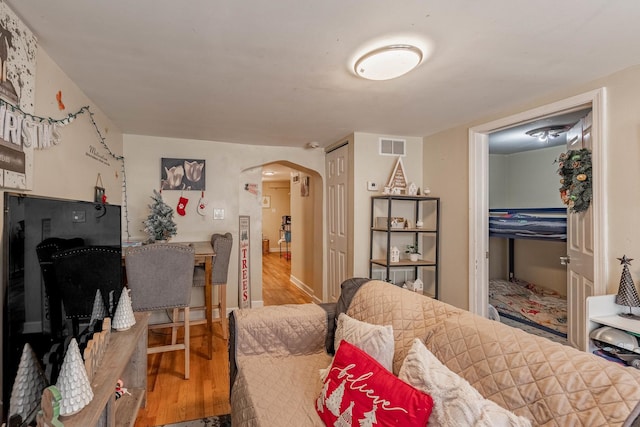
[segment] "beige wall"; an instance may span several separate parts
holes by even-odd
[[[122,199],[122,168],[120,162],[108,156],[106,150],[100,142],[90,119],[89,113],[80,115],[70,124],[61,129],[61,143],[44,150],[35,150],[34,161],[33,194],[72,199],[93,201],[95,183],[99,172],[110,204],[120,204]],[[94,114],[94,119],[108,146],[115,155],[122,155],[123,145],[123,135],[102,112],[60,69],[40,47],[37,56],[35,103],[35,115],[60,119],[78,111],[84,106],[88,105]],[[108,157],[108,166],[88,156],[92,146],[102,155]],[[60,112],[55,96],[58,91],[62,92],[65,110]]]
[[[227,307],[238,307],[238,271],[237,267],[238,215],[250,215],[251,259],[250,263],[251,279],[251,299],[254,306],[262,306],[262,280],[261,263],[262,217],[261,198],[244,190],[246,183],[257,184],[262,193],[261,165],[277,162],[316,173],[319,178],[324,177],[324,154],[319,150],[310,150],[302,148],[258,146],[211,141],[203,141],[136,135],[124,135],[124,149],[127,160],[127,173],[130,217],[135,238],[144,239],[142,223],[149,213],[148,206],[152,190],[158,188],[160,177],[160,158],[165,157],[204,159],[206,163],[206,197],[209,201],[209,211],[205,217],[196,214],[196,204],[201,192],[186,191],[182,194],[189,199],[186,216],[175,216],[178,232],[173,241],[207,240],[213,232],[231,232],[234,239],[227,284]],[[175,208],[181,193],[177,191],[164,191],[163,196],[166,203]],[[224,209],[225,216],[224,220],[212,220],[213,208]],[[315,249],[311,256],[319,258],[321,265],[323,261],[322,250]],[[324,223],[315,223],[322,229]],[[315,279],[321,285],[323,278]]]
[[[617,291],[620,275],[619,262],[615,259],[625,254],[632,257],[640,252],[640,200],[637,196],[640,189],[640,169],[637,165],[640,160],[640,96],[640,67],[636,66],[589,83],[559,92],[518,108],[507,109],[501,114],[489,117],[424,138],[424,181],[428,182],[435,194],[442,195],[443,222],[442,247],[442,297],[444,301],[463,308],[468,308],[468,246],[469,242],[468,229],[469,216],[468,195],[468,128],[474,126],[524,111],[602,87],[606,88],[604,141],[604,171],[606,178],[605,196],[606,216],[606,286],[610,294]],[[635,278],[640,274],[640,265],[632,265],[630,271]]]
[[[489,155],[489,177],[490,187],[489,208],[536,208],[565,207],[558,196],[559,182],[560,177],[556,173],[558,166],[555,161],[562,152],[566,151],[566,146],[558,146],[507,155]]]
[[[293,246],[291,264],[291,280],[297,285],[313,296],[318,302],[323,300],[323,295],[322,264],[323,244],[323,228],[317,226],[324,222],[323,207],[323,197],[316,197],[323,194],[324,181],[318,174],[308,171],[300,171],[300,183],[292,184],[291,191],[291,201],[292,233],[291,240]],[[308,196],[302,197],[301,188],[305,176],[309,178]]]
[[[423,183],[431,189],[431,195],[441,197],[440,242],[440,267],[439,271],[440,289],[440,299],[446,302],[459,307],[467,308],[468,302],[468,274],[467,270],[468,246],[468,162],[467,145],[462,143],[467,137],[468,133],[467,128],[461,127],[446,131],[425,139],[423,162],[424,173]]]
[[[356,132],[354,138],[352,163],[353,167],[353,248],[352,252],[354,263],[353,275],[357,277],[369,277],[369,256],[371,209],[371,196],[381,194],[383,188],[388,182],[397,160],[397,156],[384,156],[379,154],[379,137],[389,137],[406,140],[406,155],[402,159],[408,183],[415,182],[422,190],[425,186],[422,181],[423,169],[422,161],[423,153],[423,147],[422,138],[414,137],[385,135]],[[367,181],[377,182],[380,191],[376,192],[367,191]]]

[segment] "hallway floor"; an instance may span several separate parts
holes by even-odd
[[[270,305],[295,304],[310,303],[312,298],[290,281],[291,267],[291,260],[282,255],[277,252],[271,252],[267,254],[263,254],[263,272],[262,276],[263,280],[263,300],[265,306]]]

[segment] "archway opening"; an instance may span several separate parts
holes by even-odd
[[[282,159],[253,167],[243,172],[247,182],[252,179],[258,185],[255,199],[260,206],[252,209],[255,219],[251,220],[252,225],[251,236],[254,242],[260,241],[260,250],[252,249],[253,260],[252,273],[252,305],[277,305],[291,303],[321,302],[323,298],[323,231],[324,216],[323,205],[323,179],[319,172]]]

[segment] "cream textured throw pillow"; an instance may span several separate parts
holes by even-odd
[[[419,339],[415,339],[412,346],[405,359],[399,373],[399,378],[416,388],[430,395],[433,399],[434,405],[432,413],[429,419],[429,426],[455,427],[460,426],[491,427],[531,427],[531,422],[525,418],[520,417],[498,405],[493,401],[486,399],[464,379],[451,371],[436,358],[424,345]]]
[[[364,351],[377,361],[384,367],[392,372],[394,350],[394,340],[393,329],[391,325],[382,326],[371,324],[354,319],[343,313],[339,315],[336,329],[334,347],[337,352],[341,340],[345,340]]]

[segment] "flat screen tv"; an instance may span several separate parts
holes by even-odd
[[[51,358],[51,349],[63,345],[72,334],[66,321],[61,322],[52,321],[48,297],[36,248],[43,240],[54,238],[79,241],[85,246],[108,246],[121,249],[121,207],[117,205],[51,198],[6,192],[4,198],[3,259],[2,327],[2,421],[6,422],[9,417],[10,398],[22,353],[27,343],[31,346],[39,362],[47,374],[47,363],[42,358]],[[21,408],[27,414],[38,410],[34,408]],[[121,283],[121,271],[117,270],[117,281]]]

